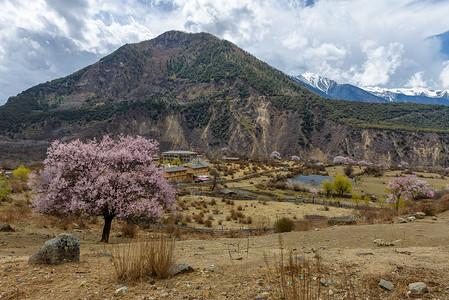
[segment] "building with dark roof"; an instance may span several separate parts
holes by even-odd
[[[173,150],[171,151],[167,151],[162,153],[162,159],[163,161],[167,160],[171,162],[176,159],[178,159],[183,163],[187,163],[191,161],[193,159],[197,158],[198,153],[196,152],[189,151],[175,150],[177,151]]]
[[[185,181],[190,180],[189,178],[188,169],[184,167],[176,166],[174,167],[170,167],[164,168],[164,174],[168,181]]]

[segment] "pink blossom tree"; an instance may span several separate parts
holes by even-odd
[[[78,140],[65,144],[58,141],[53,142],[47,151],[47,157],[44,163],[44,168],[37,174],[33,174],[31,180],[36,196],[32,201],[32,205],[36,211],[43,213],[71,213],[84,212],[90,215],[103,216],[105,220],[101,241],[107,243],[108,241],[112,222],[115,217],[125,219],[133,217],[156,218],[162,217],[164,209],[174,210],[176,205],[175,190],[169,185],[160,168],[154,163],[158,149],[158,142],[154,140],[148,140],[142,137],[126,137],[122,136],[116,141],[105,135],[100,143],[95,140],[84,143]]]
[[[434,197],[434,192],[429,186],[428,182],[418,179],[416,175],[408,175],[407,177],[403,177],[392,179],[388,182],[386,189],[387,195],[386,203],[393,203],[398,210],[400,200],[402,201],[414,200],[426,197]]]
[[[310,196],[312,199],[314,201],[316,197],[318,194],[318,193],[317,189],[313,188],[309,190]]]

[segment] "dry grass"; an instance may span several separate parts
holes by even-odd
[[[13,202],[13,203],[9,205],[0,212],[0,219],[2,222],[9,223],[14,221],[21,220],[25,219],[29,217],[31,213],[31,209],[29,205],[26,202],[20,201],[16,202]]]
[[[161,234],[157,240],[149,239],[149,240],[134,242],[118,245],[113,248],[112,255],[113,264],[116,278],[119,282],[136,282],[156,278],[161,279],[169,277],[169,269],[174,263],[174,251],[175,243],[174,239],[167,238]]]
[[[121,232],[123,237],[133,238],[137,237],[138,231],[138,227],[137,225],[125,222],[121,224],[120,232]]]
[[[335,290],[339,291],[338,299],[349,299],[351,300],[362,299],[379,299],[375,294],[376,286],[368,284],[362,285],[359,280],[355,280],[351,275],[351,270],[346,265],[337,270],[333,270],[322,264],[320,256],[316,253],[313,260],[307,260],[301,257],[294,256],[292,250],[285,256],[282,238],[280,235],[279,240],[280,257],[271,262],[268,256],[264,253],[264,258],[268,273],[271,282],[275,282],[278,288],[273,290],[274,294],[270,295],[275,299],[298,300],[336,299]],[[331,280],[331,275],[338,275]]]
[[[397,217],[398,213],[397,211],[393,209],[388,207],[385,207],[380,209],[360,210],[360,214],[361,218],[365,223],[370,224],[386,223],[391,222]]]

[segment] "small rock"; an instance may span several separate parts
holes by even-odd
[[[255,299],[268,299],[270,295],[268,292],[264,292],[261,294],[256,296]]]
[[[181,263],[182,264],[177,264],[170,267],[169,271],[170,275],[174,276],[180,274],[194,272],[195,269],[190,265],[189,264]]]
[[[209,267],[209,271],[213,272],[215,270],[215,266],[214,265],[210,265]]]
[[[125,286],[121,287],[115,290],[115,294],[121,293],[125,293],[127,288],[128,287]]]
[[[401,217],[397,219],[397,223],[407,223],[407,222],[403,217],[402,219]]]
[[[303,257],[299,256],[294,256],[293,259],[297,261],[304,262],[305,262],[305,259]]]
[[[0,224],[0,232],[12,232],[16,231],[9,225],[11,224]]]
[[[381,279],[379,283],[379,286],[387,290],[392,291],[394,288],[393,284],[390,282],[383,279]]]
[[[427,215],[423,212],[416,212],[415,215],[416,218],[419,219],[425,219],[423,218]]]
[[[432,220],[437,220],[439,219],[435,216],[432,216]]]
[[[362,252],[354,254],[357,256],[361,256],[374,255],[374,253],[370,252]]]
[[[321,278],[320,281],[320,283],[324,286],[326,286],[327,282],[325,278]]]
[[[415,216],[411,216],[406,219],[411,222],[412,222],[416,220],[416,217]]]
[[[418,295],[424,293],[425,293],[428,291],[427,286],[424,282],[416,282],[409,284],[409,290],[410,290],[412,294]]]
[[[112,257],[112,254],[107,252],[101,252],[100,251],[99,256],[106,257]]]

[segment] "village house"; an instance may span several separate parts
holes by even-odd
[[[178,182],[183,181],[187,181],[189,178],[189,174],[187,173],[188,169],[184,167],[174,166],[176,167],[170,167],[164,168],[164,174],[168,181],[172,182],[174,181]]]
[[[187,151],[175,150],[171,150],[173,151],[167,151],[162,153],[162,160],[171,162],[176,159],[179,159],[182,164],[190,162],[193,159],[197,158],[198,154],[197,152]]]
[[[185,164],[184,167],[188,168],[187,172],[190,180],[197,182],[207,181],[210,180],[209,176],[209,168],[207,165],[201,164]]]

